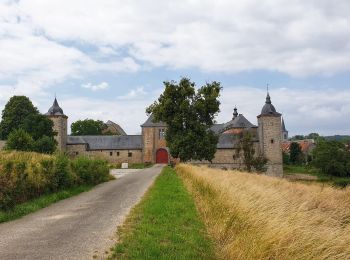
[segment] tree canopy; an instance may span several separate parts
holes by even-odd
[[[81,135],[103,135],[103,132],[102,132],[106,127],[106,126],[102,121],[98,120],[88,119],[84,119],[86,120],[79,120],[71,124],[71,135],[76,135],[74,136]]]
[[[303,160],[303,154],[301,148],[301,146],[296,142],[292,142],[290,146],[290,162],[294,164],[297,164],[302,162]]]
[[[2,120],[0,124],[0,138],[5,140],[12,131],[19,128],[23,123],[26,118],[30,115],[39,114],[39,112],[35,106],[32,103],[28,97],[24,96],[14,96],[10,98],[10,99],[2,112]]]
[[[56,148],[56,142],[54,139],[55,133],[53,130],[53,122],[48,117],[41,115],[36,107],[32,103],[28,97],[22,96],[13,96],[8,102],[2,112],[2,120],[0,123],[0,139],[7,139],[7,143],[6,148],[9,149],[50,153],[54,152]]]
[[[218,136],[209,129],[214,123],[214,119],[218,112],[220,103],[218,99],[222,88],[219,82],[208,83],[196,90],[196,85],[187,78],[182,78],[178,83],[174,81],[164,82],[164,91],[156,101],[145,110],[149,114],[153,114],[155,121],[162,121],[167,124],[165,138],[171,154],[175,158],[180,158],[181,161],[198,160],[212,160],[216,151],[216,147],[218,140]]]
[[[318,142],[316,147],[313,151],[314,158],[312,162],[314,166],[320,169],[323,173],[335,176],[350,176],[350,152],[342,142],[336,141],[328,141],[322,140]]]

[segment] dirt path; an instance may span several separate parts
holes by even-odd
[[[115,243],[115,232],[118,225],[121,224],[131,207],[136,204],[161,170],[162,166],[157,165],[151,168],[135,171],[121,175],[119,179],[99,185],[90,191],[54,204],[35,213],[26,216],[18,220],[2,224],[0,224],[0,259],[92,259],[94,255],[100,257]]]

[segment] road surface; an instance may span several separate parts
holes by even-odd
[[[106,251],[115,244],[117,226],[121,224],[133,206],[137,203],[156,177],[160,172],[163,167],[159,165],[156,165],[151,168],[140,170],[121,171],[115,170],[111,174],[118,176],[118,179],[105,183],[99,185],[90,191],[56,203],[48,207],[26,216],[20,219],[6,223],[0,224],[0,260],[13,259],[92,259],[94,256],[100,258],[106,255]]]

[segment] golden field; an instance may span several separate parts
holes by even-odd
[[[350,189],[336,189],[329,186],[309,185],[266,176],[236,171],[228,171],[181,164],[176,167],[178,173],[193,196],[200,215],[215,245],[217,257],[221,259],[350,259]]]

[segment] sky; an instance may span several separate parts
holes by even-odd
[[[323,135],[350,134],[350,0],[235,0],[176,0],[172,1],[146,0],[0,0],[0,111],[12,95],[27,95],[43,114],[52,104],[55,95],[69,120],[69,124],[79,119],[93,118],[105,121],[111,120],[121,125],[128,134],[137,134],[141,132],[140,126],[146,119],[145,108],[156,100],[163,90],[163,82],[188,77],[199,87],[210,81],[220,81],[223,88],[220,99],[221,104],[217,122],[222,123],[231,120],[234,106],[253,123],[257,124],[256,118],[265,102],[267,83],[272,101],[278,112],[282,113],[287,127],[291,135],[317,132]]]

